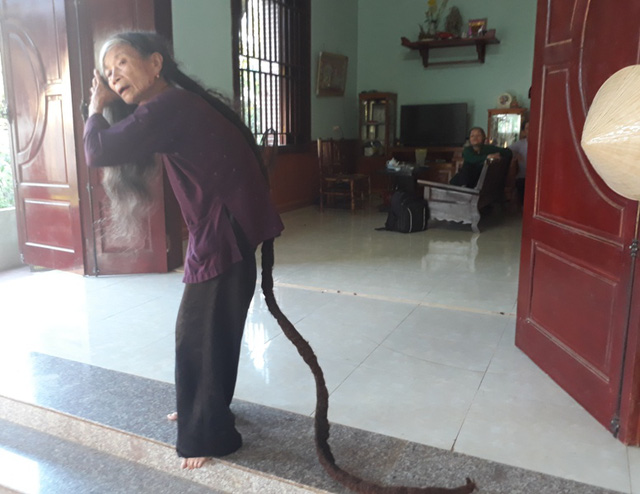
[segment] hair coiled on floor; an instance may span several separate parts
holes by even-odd
[[[316,451],[321,464],[330,476],[352,491],[365,494],[465,494],[473,492],[476,488],[475,483],[467,477],[465,485],[453,488],[431,487],[385,486],[368,481],[346,471],[337,465],[328,442],[330,434],[330,426],[328,420],[328,392],[321,367],[312,348],[283,313],[277,304],[273,290],[274,240],[270,239],[262,244],[262,290],[269,310],[275,318],[286,336],[294,345],[305,362],[311,370],[315,380],[316,388],[316,405],[314,426]]]

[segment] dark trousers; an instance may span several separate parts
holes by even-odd
[[[517,193],[518,202],[521,207],[523,205],[524,197],[525,183],[525,179],[523,178],[516,178],[515,182],[515,186]]]
[[[223,456],[237,450],[242,444],[241,434],[236,430],[234,416],[229,407],[234,393],[244,326],[249,306],[255,290],[256,276],[255,252],[242,241],[243,261],[234,264],[219,276],[205,282],[186,285],[178,315],[176,327],[176,370],[175,374],[178,420],[177,454],[182,457],[200,457]]]
[[[484,164],[483,162],[472,164],[473,163],[464,162],[458,173],[452,177],[449,184],[471,188],[475,188],[480,177]]]

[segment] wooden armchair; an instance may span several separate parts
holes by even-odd
[[[320,210],[322,211],[325,204],[332,206],[336,204],[336,199],[347,200],[351,210],[355,210],[358,204],[362,204],[369,197],[371,192],[370,177],[365,174],[354,173],[354,163],[350,165],[347,159],[343,140],[317,139],[318,159],[320,171]]]
[[[439,220],[459,222],[470,224],[474,233],[479,233],[478,224],[480,217],[480,210],[494,202],[504,202],[504,190],[509,166],[509,162],[504,159],[485,161],[479,180],[475,188],[470,188],[422,180],[418,180],[418,184],[424,186],[424,198],[428,201],[431,218]]]
[[[262,155],[264,169],[263,172],[268,177],[275,167],[278,151],[278,135],[276,131],[270,128],[263,133],[259,147]]]

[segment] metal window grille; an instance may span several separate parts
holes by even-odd
[[[235,79],[235,90],[245,122],[257,138],[272,128],[278,134],[278,145],[296,145],[308,140],[308,77],[308,10],[309,0],[234,0],[234,18],[237,40],[237,61]]]

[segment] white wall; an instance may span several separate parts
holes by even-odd
[[[0,231],[3,235],[0,235],[0,271],[18,267],[23,265],[20,258],[15,208],[8,208],[4,209],[0,209]]]

